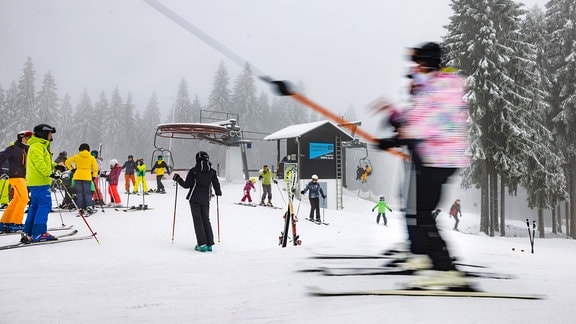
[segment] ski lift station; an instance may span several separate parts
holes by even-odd
[[[298,173],[299,191],[295,194],[300,195],[300,191],[311,179],[312,175],[316,174],[319,178],[319,182],[324,192],[327,196],[326,200],[320,199],[321,207],[332,209],[340,209],[344,207],[342,202],[343,188],[346,184],[345,173],[345,148],[353,141],[353,136],[331,121],[322,121],[293,125],[280,130],[265,137],[264,140],[277,141],[277,161],[279,161],[277,172],[278,177],[284,179],[285,171],[295,167]],[[286,152],[285,156],[281,156],[281,152]]]

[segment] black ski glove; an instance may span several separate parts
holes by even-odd
[[[378,147],[383,150],[386,150],[393,147],[397,147],[401,145],[400,144],[397,138],[384,138],[378,140]]]
[[[178,182],[179,181],[182,179],[179,174],[174,174],[173,178],[172,178],[173,180]]]
[[[304,190],[299,193],[303,194],[305,193],[305,192]]]
[[[278,184],[278,181],[277,180],[273,180],[275,184]]]
[[[326,199],[326,195],[321,196],[324,198],[322,199]]]
[[[59,171],[58,170],[54,170],[49,176],[50,178],[55,179],[60,179],[61,177],[61,175]]]

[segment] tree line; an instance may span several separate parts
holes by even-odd
[[[442,41],[445,51],[445,64],[456,68],[467,77],[468,90],[466,97],[470,106],[470,132],[472,164],[463,174],[462,185],[466,188],[479,188],[481,193],[481,231],[491,235],[505,235],[505,216],[506,193],[514,196],[520,186],[528,192],[527,206],[538,209],[539,235],[544,236],[545,213],[549,215],[554,233],[562,230],[561,221],[566,223],[566,234],[576,238],[576,203],[576,173],[576,24],[576,3],[572,0],[549,0],[544,11],[538,7],[528,9],[513,0],[451,0],[453,12]],[[69,95],[59,96],[54,75],[50,71],[44,75],[40,91],[35,89],[35,73],[32,58],[27,58],[21,77],[6,89],[0,88],[0,111],[3,117],[0,137],[6,145],[20,129],[29,129],[40,122],[55,125],[59,133],[52,149],[75,152],[80,142],[104,143],[108,157],[120,159],[129,154],[145,157],[153,153],[154,128],[161,122],[156,94],[152,94],[141,116],[129,93],[123,98],[118,87],[110,94],[102,92],[94,102],[85,91],[74,103]],[[251,166],[259,167],[265,163],[275,163],[275,144],[259,142],[259,132],[269,133],[290,125],[313,121],[318,118],[297,103],[285,97],[269,97],[266,92],[258,93],[249,64],[232,82],[225,65],[221,63],[217,69],[209,97],[203,103],[198,95],[191,96],[186,78],[182,79],[174,97],[172,116],[164,122],[199,122],[199,111],[204,110],[236,113],[242,130],[250,130],[256,142],[249,151]],[[178,140],[171,144],[162,139],[159,144],[173,150],[177,167],[189,167],[196,151],[209,145],[205,142]],[[224,148],[211,145],[206,150],[212,152],[213,161],[223,161]]]
[[[59,95],[56,79],[51,71],[44,74],[40,89],[36,90],[36,73],[32,58],[26,58],[19,81],[13,81],[6,90],[0,85],[0,114],[5,117],[0,120],[0,139],[5,147],[15,139],[17,131],[29,129],[40,123],[46,123],[56,127],[57,133],[51,148],[55,155],[64,150],[71,154],[76,153],[80,144],[86,142],[95,150],[102,142],[105,161],[116,157],[122,164],[129,154],[143,158],[148,165],[156,160],[153,152],[160,154],[159,148],[173,151],[175,168],[188,168],[193,164],[195,152],[202,149],[210,152],[215,167],[224,166],[225,148],[201,141],[155,138],[156,126],[162,123],[179,122],[213,122],[216,120],[200,121],[201,110],[235,114],[246,139],[254,142],[248,150],[250,167],[257,168],[275,161],[275,143],[261,141],[265,135],[290,125],[317,120],[305,108],[285,97],[270,97],[264,92],[258,93],[250,67],[246,65],[240,75],[232,82],[224,62],[218,66],[207,102],[203,103],[198,94],[192,95],[186,77],[181,80],[173,98],[172,111],[166,119],[162,121],[156,93],[152,93],[145,108],[136,106],[130,93],[123,97],[117,86],[110,95],[103,91],[94,101],[85,90],[75,101],[69,94]]]
[[[569,0],[549,0],[544,11],[537,6],[528,10],[523,5],[511,0],[452,0],[453,12],[442,44],[447,48],[446,61],[467,76],[467,97],[470,107],[470,130],[472,166],[464,172],[463,186],[481,188],[481,231],[493,236],[495,232],[505,235],[505,192],[515,194],[520,185],[528,191],[528,206],[538,210],[539,235],[544,236],[544,211],[550,214],[554,234],[560,228],[560,206],[564,204],[567,235],[576,237],[576,205],[570,202],[576,201],[576,133],[575,128],[576,115],[576,2]]]

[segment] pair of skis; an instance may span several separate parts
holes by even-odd
[[[329,223],[322,221],[318,221],[307,218],[305,219],[307,220],[314,223],[318,225],[329,225]]]
[[[308,293],[312,296],[319,296],[323,297],[330,296],[414,296],[441,297],[461,297],[484,298],[519,299],[534,300],[546,298],[542,295],[526,294],[514,294],[482,291],[471,287],[467,287],[457,290],[449,290],[413,289],[409,288],[403,289],[383,289],[349,290],[325,289],[318,287],[308,287]],[[301,272],[319,272],[325,275],[332,276],[387,275],[414,275],[416,271],[390,267],[380,267],[370,268],[366,267],[346,268],[338,268],[322,267],[317,268],[301,270]],[[362,255],[344,254],[338,255],[332,254],[319,254],[311,257],[318,259],[332,259],[336,260],[349,259],[390,259],[392,256],[382,255]],[[515,277],[509,275],[489,272],[464,270],[464,275],[470,277],[494,279],[511,279]],[[464,267],[485,268],[485,266],[455,263]]]
[[[115,208],[115,211],[131,212],[132,211],[143,211],[150,210],[154,209],[147,206],[149,205],[141,205],[137,206],[132,206],[129,208]]]
[[[289,239],[288,234],[291,224],[292,230],[292,241],[294,246],[301,245],[301,241],[296,229],[296,224],[298,220],[295,214],[293,203],[293,199],[296,188],[297,175],[297,171],[295,167],[293,167],[286,171],[285,179],[288,198],[288,208],[284,215],[284,223],[283,230],[279,237],[279,246],[286,247]]]
[[[64,226],[48,228],[47,231],[49,232],[65,230],[69,230],[72,229],[73,225],[68,225],[70,226]],[[24,232],[20,231],[16,231],[18,232],[1,233],[0,236],[19,235],[20,235]]]
[[[55,244],[64,243],[74,241],[85,240],[95,238],[96,233],[88,235],[82,236],[75,236],[78,232],[78,230],[73,230],[56,236],[57,240],[51,240],[35,242],[27,243],[19,243],[0,246],[0,250],[4,250],[42,245]]]

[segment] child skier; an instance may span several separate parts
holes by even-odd
[[[165,188],[162,182],[162,178],[163,178],[165,173],[169,175],[170,175],[170,171],[168,166],[164,160],[163,159],[162,155],[157,156],[157,162],[155,163],[151,169],[151,173],[153,174],[155,170],[156,174],[157,186],[156,192],[161,193],[166,193]]]
[[[122,207],[121,199],[117,189],[118,184],[120,175],[122,170],[122,168],[118,163],[117,159],[112,159],[109,161],[110,167],[110,172],[107,176],[107,180],[109,184],[108,188],[108,192],[111,198],[111,202],[107,206],[114,207]]]
[[[251,188],[252,190],[256,191],[256,189],[254,185],[256,183],[256,179],[257,178],[253,177],[248,180],[247,180],[243,189],[243,192],[244,194],[242,198],[240,204],[244,203],[246,199],[247,199],[250,204],[252,203],[252,199],[250,193]]]
[[[135,184],[133,193],[137,195],[140,185],[140,183],[142,183],[143,189],[143,194],[147,195],[149,190],[145,176],[146,176],[146,166],[144,163],[143,158],[138,158],[136,162],[137,162],[136,171],[136,184]]]
[[[382,216],[384,226],[387,226],[387,219],[385,213],[387,208],[391,213],[393,211],[392,210],[388,205],[385,200],[385,199],[382,195],[376,205],[372,208],[372,213],[378,207],[377,224],[379,224],[380,218]]]

